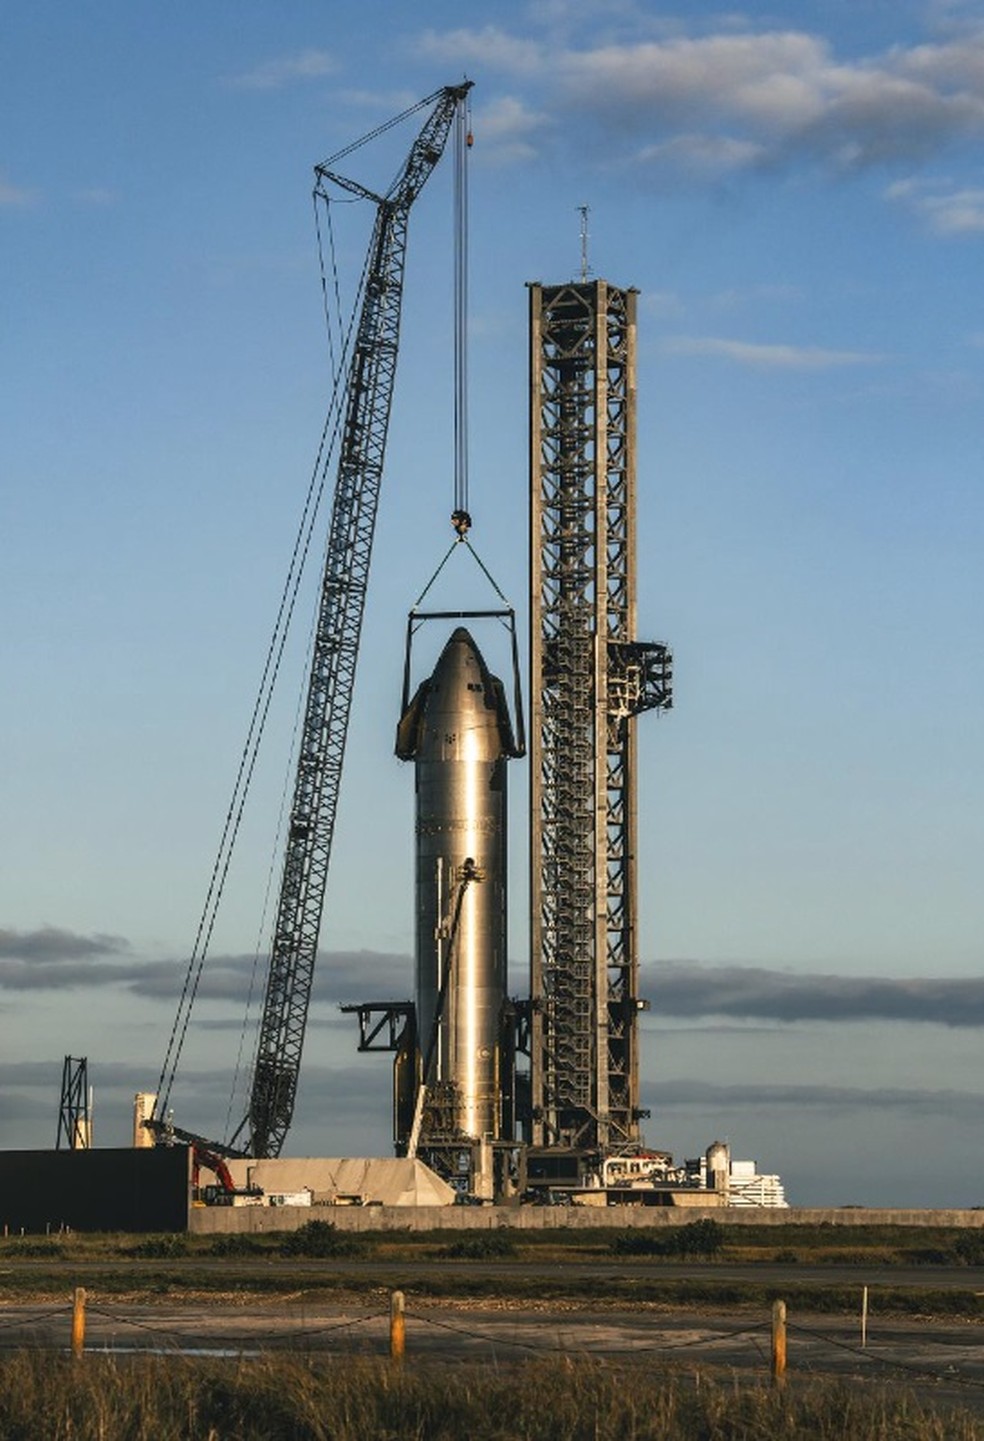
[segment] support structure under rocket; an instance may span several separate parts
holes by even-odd
[[[415,1043],[411,1078],[414,1086],[413,1122],[405,1144],[425,1158],[471,1143],[481,1146],[511,1138],[512,1125],[503,1104],[513,1090],[504,1073],[511,1065],[503,1018],[507,993],[506,918],[506,760],[518,753],[502,684],[489,670],[470,632],[459,626],[449,638],[431,675],[423,681],[398,723],[396,754],[414,762],[416,785],[416,892]],[[490,1162],[472,1168],[472,1183],[491,1183]],[[397,1112],[409,1115],[406,1095]]]

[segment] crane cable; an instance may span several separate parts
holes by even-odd
[[[158,1083],[155,1117],[164,1121],[218,913],[285,648],[324,490],[330,462],[336,448],[344,414],[345,387],[336,378],[297,532],[271,638],[205,900]],[[366,257],[336,376],[342,376],[351,346],[361,297],[365,288],[371,258]]]
[[[358,139],[350,143],[330,156],[317,168],[325,171],[355,151],[383,134],[426,107],[435,104],[444,93],[443,87],[430,94]]]
[[[470,528],[468,470],[468,184],[467,160],[472,138],[467,97],[463,97],[456,108],[454,136],[454,187],[453,222],[454,276],[453,291],[454,331],[453,342],[454,364],[454,507],[451,520],[459,540],[464,541]]]
[[[279,811],[270,858],[247,995],[227,1109],[224,1136],[228,1140],[241,1077],[244,1072],[243,1059],[250,1027],[253,1005],[261,954],[267,933],[267,921],[287,811],[304,706],[304,690],[298,694],[288,760],[284,774]],[[319,265],[319,273],[333,387],[339,384],[346,347],[343,343],[344,332],[339,279],[332,212],[332,197],[316,183],[312,196]],[[333,310],[330,298],[324,244],[319,214],[319,200],[324,201],[331,267]],[[367,271],[366,266],[349,318],[348,330],[350,335],[355,322],[356,309],[361,299]],[[310,671],[310,657],[314,642],[315,618],[309,636],[304,674]],[[250,1070],[255,1070],[257,1033]],[[338,355],[335,348],[334,329],[338,336]],[[356,200],[342,201],[334,203],[354,204]]]
[[[315,188],[312,197],[318,252],[323,307],[327,333],[333,381],[337,382],[341,361],[340,355],[336,360],[331,309],[329,295],[318,201],[319,197],[324,198],[332,267],[333,290],[335,306],[335,317],[339,330],[339,342],[341,342],[341,309],[331,205],[328,197]]]
[[[508,600],[468,539],[473,520],[469,509],[468,363],[469,255],[468,157],[473,143],[469,97],[465,95],[459,102],[455,117],[454,140],[453,250],[454,255],[453,310],[454,427],[453,483],[454,505],[451,522],[456,533],[455,539],[414,604],[413,611],[417,611],[458,545],[463,542],[505,607],[510,609]]]

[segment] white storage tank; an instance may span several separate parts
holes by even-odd
[[[133,1122],[133,1147],[138,1148],[152,1148],[155,1143],[154,1134],[142,1123],[153,1116],[157,1098],[156,1093],[140,1092],[135,1095],[134,1099]]]
[[[730,1177],[730,1148],[727,1143],[715,1141],[708,1148],[706,1154],[706,1184],[708,1190],[727,1195]]]

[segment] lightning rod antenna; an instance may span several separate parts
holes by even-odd
[[[581,283],[587,282],[590,272],[588,260],[588,241],[589,237],[588,224],[588,217],[590,208],[586,203],[576,207],[581,217],[580,226],[581,258]]]

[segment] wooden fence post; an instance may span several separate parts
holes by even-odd
[[[779,1388],[783,1387],[785,1380],[787,1353],[786,1320],[786,1304],[782,1299],[774,1302],[772,1313],[772,1324],[771,1371],[773,1385]]]
[[[866,1349],[867,1341],[868,1309],[868,1286],[864,1285],[862,1295],[861,1330],[861,1345],[862,1349]]]
[[[394,1291],[391,1295],[390,1338],[390,1356],[395,1361],[402,1361],[405,1353],[405,1299],[403,1291]]]
[[[86,1292],[84,1288],[78,1287],[74,1289],[71,1334],[71,1349],[73,1358],[79,1359],[84,1355],[85,1335],[85,1316]]]

